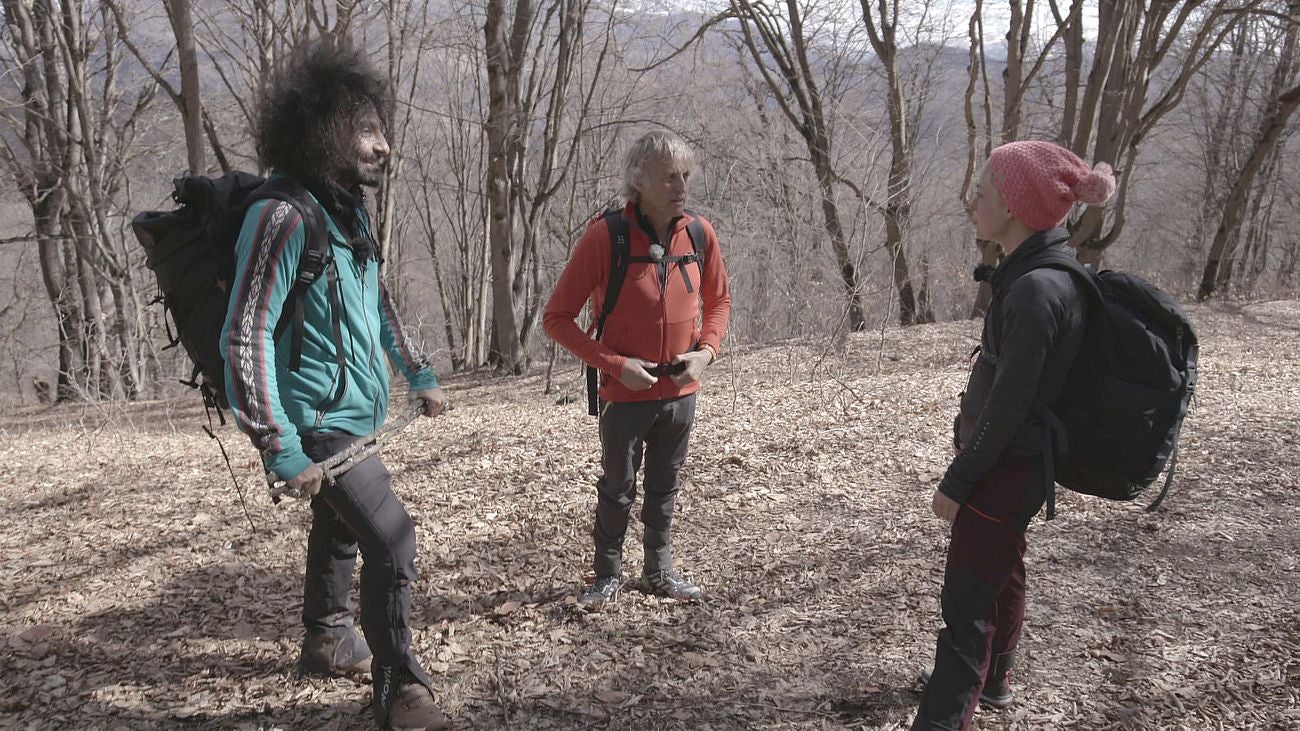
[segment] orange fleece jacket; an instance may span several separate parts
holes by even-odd
[[[680,387],[668,377],[660,377],[655,385],[643,391],[631,391],[617,380],[629,356],[664,365],[671,362],[675,356],[709,345],[718,353],[729,322],[731,304],[727,274],[715,231],[707,220],[699,218],[705,235],[701,254],[706,264],[669,265],[662,283],[656,263],[631,262],[613,313],[608,316],[601,342],[593,338],[596,317],[602,309],[610,267],[610,235],[604,219],[597,216],[580,238],[543,313],[543,330],[560,345],[600,372],[599,396],[609,402],[657,400],[687,395],[699,390],[699,382]],[[629,203],[623,212],[629,223],[630,256],[648,256],[652,238],[640,225],[635,205]],[[680,257],[694,251],[686,228],[692,217],[688,214],[674,222],[666,254]],[[592,302],[593,324],[590,332],[585,332],[575,323],[588,299]],[[689,277],[695,292],[688,292],[684,275]]]

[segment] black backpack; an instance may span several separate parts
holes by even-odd
[[[260,199],[274,199],[292,204],[302,216],[307,244],[296,279],[275,332],[277,340],[287,326],[294,325],[290,365],[297,369],[302,337],[302,294],[332,262],[324,212],[300,183],[286,176],[269,180],[237,170],[217,178],[185,175],[174,180],[173,200],[180,206],[172,211],[146,211],[132,220],[132,230],[146,254],[146,265],[156,274],[160,295],[152,301],[162,303],[175,326],[174,335],[168,326],[169,348],[182,345],[195,366],[189,380],[180,382],[200,390],[208,407],[228,408],[219,339],[227,312],[236,267],[235,247],[248,207]],[[337,324],[334,339],[339,340]]]
[[[687,232],[694,252],[683,256],[661,256],[657,258],[646,256],[630,256],[629,223],[621,209],[609,209],[602,216],[609,230],[611,263],[602,309],[598,316],[595,337],[598,342],[603,335],[606,320],[614,309],[631,263],[658,263],[677,264],[684,269],[687,264],[698,261],[702,274],[706,263],[704,254],[705,238],[703,228],[698,215],[688,209],[684,212],[693,219],[687,224]],[[598,383],[598,372],[594,367],[586,366],[588,414],[594,416],[599,415]],[[688,276],[685,280],[688,292],[694,292],[694,288]]]
[[[1084,340],[1054,410],[1039,402],[1034,409],[1048,426],[1053,448],[1043,450],[1058,483],[1074,491],[1121,502],[1135,499],[1169,466],[1164,486],[1147,510],[1155,510],[1167,495],[1176,468],[1179,432],[1196,387],[1198,343],[1194,330],[1181,308],[1170,296],[1138,276],[1110,270],[1095,272],[1072,257],[1045,264],[1071,273],[1087,293],[1089,304]],[[1054,516],[1054,493],[1048,489],[1048,519]]]

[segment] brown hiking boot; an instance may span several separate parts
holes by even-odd
[[[318,631],[309,631],[303,642],[298,668],[302,674],[326,677],[338,677],[364,674],[370,671],[372,654],[361,632],[354,627],[349,633],[341,635]]]
[[[389,711],[388,728],[400,731],[414,731],[419,730],[432,731],[450,728],[449,721],[436,705],[432,693],[422,684],[412,681],[401,686]]]

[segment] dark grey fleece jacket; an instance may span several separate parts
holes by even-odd
[[[1043,453],[1046,427],[1031,409],[1036,399],[1053,408],[1083,339],[1088,299],[1068,272],[1043,266],[1055,260],[1076,259],[1063,227],[1034,234],[1000,263],[990,279],[994,295],[984,321],[980,352],[973,365],[966,390],[961,401],[956,437],[960,449],[941,481],[938,490],[959,503],[965,502],[973,488],[1003,457],[1028,458]]]

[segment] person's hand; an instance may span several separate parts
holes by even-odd
[[[411,399],[420,401],[423,405],[423,415],[427,417],[434,417],[444,413],[448,410],[449,405],[448,398],[443,390],[439,387],[417,391],[411,393]]]
[[[654,367],[655,363],[636,358],[628,357],[619,377],[619,382],[633,391],[641,391],[649,388],[656,384],[658,379],[646,371],[647,366]]]
[[[671,363],[685,363],[685,369],[681,372],[671,376],[672,380],[679,386],[685,386],[700,380],[704,371],[714,357],[708,349],[697,350],[677,355]]]
[[[290,492],[306,496],[314,496],[319,493],[324,475],[323,471],[319,464],[314,463],[286,482],[286,486]]]
[[[945,520],[950,525],[954,523],[960,509],[961,505],[936,488],[932,501],[932,510],[936,516]]]

